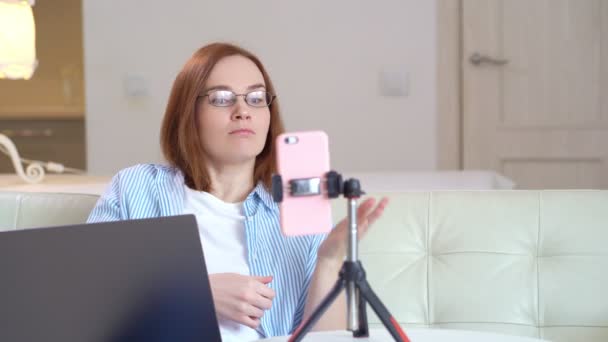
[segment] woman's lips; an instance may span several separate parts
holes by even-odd
[[[228,134],[233,135],[253,135],[256,133],[252,130],[248,129],[239,129],[232,131]]]

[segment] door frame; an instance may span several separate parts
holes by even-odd
[[[436,0],[437,38],[437,131],[437,168],[441,170],[463,170],[463,119],[462,86],[462,0]]]

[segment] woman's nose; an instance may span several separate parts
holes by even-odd
[[[233,119],[236,120],[247,120],[251,119],[251,117],[249,111],[249,107],[246,103],[244,97],[239,96],[237,99],[235,106],[234,104],[233,113]]]

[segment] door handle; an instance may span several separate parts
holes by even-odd
[[[483,55],[477,52],[474,52],[469,58],[470,63],[476,66],[480,66],[482,64],[488,64],[496,66],[501,66],[506,64],[509,62],[507,59],[503,59],[491,57],[489,56]]]

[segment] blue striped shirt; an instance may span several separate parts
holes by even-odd
[[[261,182],[248,196],[244,202],[247,257],[252,275],[259,276],[274,275],[270,286],[277,292],[271,309],[266,311],[261,320],[260,328],[265,337],[278,336],[290,334],[301,322],[310,283],[316,264],[317,250],[326,235],[313,235],[293,237],[286,237],[280,232],[278,207]],[[110,185],[89,216],[88,223],[179,215],[183,213],[185,201],[184,178],[183,174],[175,168],[163,165],[141,164],[123,170],[114,176]]]

